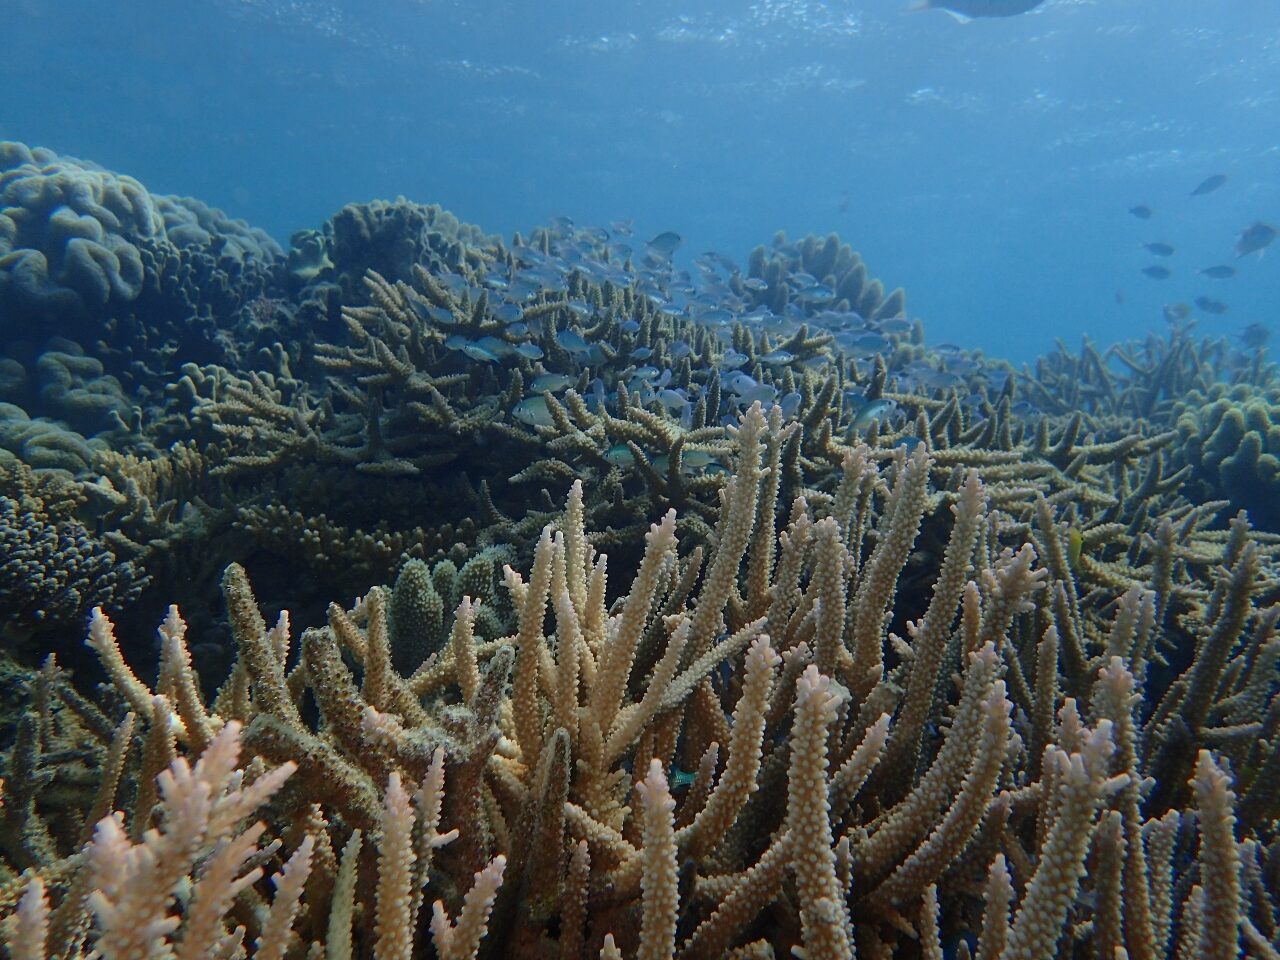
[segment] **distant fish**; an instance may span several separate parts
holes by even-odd
[[[1172,245],[1162,242],[1147,242],[1140,245],[1153,254],[1162,257],[1167,257],[1174,254],[1175,249]]]
[[[909,10],[942,9],[958,19],[963,20],[974,18],[1005,17],[1013,16],[1027,12],[1040,5],[1044,0],[915,0]]]
[[[1151,218],[1153,211],[1149,206],[1143,204],[1129,208],[1128,212],[1139,219],[1146,220]]]
[[[574,383],[577,379],[564,374],[554,373],[545,373],[535,377],[531,385],[532,389],[539,393],[545,391],[554,393],[567,388]]]
[[[571,329],[567,329],[557,334],[557,339],[561,347],[570,353],[579,355],[590,352],[591,347],[582,335]]]
[[[1171,276],[1171,272],[1168,268],[1158,265],[1154,265],[1143,268],[1141,272],[1150,278],[1160,280],[1167,279]]]
[[[1216,174],[1206,178],[1191,192],[1190,196],[1202,196],[1213,192],[1219,189],[1227,182],[1228,178],[1226,174]]]
[[[1216,265],[1196,271],[1201,275],[1213,279],[1228,279],[1234,277],[1237,272],[1235,268],[1229,265]]]
[[[1171,323],[1175,323],[1188,317],[1191,312],[1191,306],[1184,302],[1164,304],[1162,310],[1165,320]]]
[[[891,401],[884,399],[879,399],[866,404],[855,414],[852,425],[855,430],[866,430],[873,421],[885,421],[897,408]]]
[[[1257,221],[1242,231],[1237,240],[1234,249],[1238,258],[1251,253],[1261,251],[1271,244],[1278,234],[1275,227],[1261,221]]]
[[[1222,301],[1204,296],[1197,296],[1194,301],[1195,305],[1204,312],[1217,315],[1224,314],[1228,309],[1228,305]]]
[[[1255,351],[1260,349],[1266,345],[1270,337],[1270,329],[1258,323],[1251,323],[1244,328],[1240,334],[1241,341],[1247,348]]]
[[[619,443],[610,447],[603,455],[604,459],[611,464],[619,467],[632,465],[635,461],[634,455],[628,446],[624,443]]]
[[[515,407],[512,412],[513,417],[521,422],[531,426],[553,426],[555,421],[551,414],[544,397],[538,396],[523,399]]]
[[[493,351],[477,343],[468,343],[461,347],[463,353],[469,358],[478,362],[495,362],[499,360],[499,356]]]
[[[646,246],[650,253],[669,259],[684,240],[681,235],[673,231],[665,231],[652,238]]]

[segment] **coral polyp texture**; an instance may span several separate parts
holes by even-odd
[[[101,302],[99,338],[14,348],[0,380],[8,395],[0,479],[6,703],[0,842],[0,917],[15,959],[176,956],[381,958],[1062,957],[1275,957],[1280,859],[1280,546],[1264,506],[1232,486],[1249,434],[1275,374],[1265,359],[1177,331],[1112,349],[1059,350],[1023,371],[959,347],[929,347],[923,325],[839,238],[775,239],[742,268],[718,253],[675,267],[667,234],[648,244],[562,219],[506,243],[433,208],[400,201],[348,207],[270,266],[269,293],[194,295],[204,359],[185,359],[131,306],[132,347],[111,342],[116,301]]]

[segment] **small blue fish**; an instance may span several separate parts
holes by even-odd
[[[658,401],[667,409],[671,411],[677,411],[689,406],[690,402],[686,394],[681,390],[669,389],[663,389],[657,395]]]
[[[735,391],[734,395],[742,404],[749,405],[758,401],[764,405],[774,402],[778,392],[776,388],[766,384],[757,384],[756,386],[741,392]]]
[[[734,314],[726,308],[714,308],[705,311],[695,318],[701,323],[716,326],[729,324],[733,322]]]
[[[859,410],[855,416],[852,425],[856,430],[866,430],[873,421],[885,422],[889,415],[896,410],[896,406],[889,400],[880,399],[868,403]]]
[[[870,333],[853,336],[843,340],[838,338],[837,342],[855,357],[867,357],[877,354],[882,354],[890,351],[892,347],[891,341],[879,334]]]
[[[913,326],[911,321],[904,316],[896,316],[881,321],[878,325],[881,332],[888,335],[904,335],[910,332]]]
[[[523,315],[523,311],[516,303],[503,303],[493,309],[491,312],[494,318],[504,323],[513,323],[520,320]]]
[[[557,334],[557,338],[561,346],[571,354],[584,354],[590,352],[591,346],[582,335],[571,329],[567,329]]]
[[[762,363],[773,366],[783,366],[791,363],[794,359],[794,355],[786,350],[776,349],[760,357]]]
[[[467,343],[461,348],[463,353],[469,358],[478,362],[498,362],[499,356],[478,343]]]
[[[1190,195],[1191,197],[1205,195],[1215,191],[1222,187],[1228,181],[1228,175],[1219,173],[1208,177],[1199,183],[1193,190]]]
[[[1237,272],[1235,268],[1228,265],[1216,265],[1197,271],[1199,274],[1213,279],[1228,279],[1234,277]]]
[[[450,310],[410,298],[409,302],[412,309],[419,318],[425,321],[447,326],[456,325],[456,318]]]
[[[652,348],[646,347],[637,347],[631,351],[630,355],[632,359],[642,362],[652,356],[653,352]]]
[[[665,231],[653,237],[646,246],[649,252],[664,259],[670,259],[676,250],[683,243],[683,238],[677,233],[673,231]]]
[[[532,389],[538,393],[547,392],[555,393],[565,389],[575,382],[576,378],[561,373],[544,373],[535,377],[531,384]]]
[[[554,420],[547,405],[545,398],[541,396],[537,396],[522,399],[511,412],[516,420],[531,426],[554,426]]]
[[[515,347],[515,352],[524,357],[531,360],[537,360],[542,358],[544,354],[541,348],[535,344],[528,342],[523,342]]]

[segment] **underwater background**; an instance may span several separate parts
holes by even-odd
[[[905,286],[935,339],[986,349],[1020,362],[1085,333],[1103,342],[1162,328],[1161,306],[1207,295],[1230,305],[1225,315],[1203,315],[1203,332],[1236,334],[1280,300],[1280,266],[1250,262],[1226,289],[1193,273],[1229,257],[1234,236],[1252,221],[1280,216],[1280,52],[1275,5],[1267,0],[1054,0],[1022,16],[960,24],[939,10],[906,14],[906,0],[715,2],[385,2],[214,0],[174,8],[167,3],[5,0],[0,137],[42,145],[134,175],[155,192],[195,196],[267,230],[281,242],[351,201],[398,196],[440,204],[492,232],[506,234],[563,214],[590,225],[631,218],[645,237],[670,229],[687,237],[685,256],[712,249],[738,259],[781,228],[794,235],[835,231],[849,238],[891,284]],[[1176,246],[1168,281],[1145,278],[1143,240]],[[1232,181],[1214,196],[1187,200],[1197,182],[1221,171]],[[1125,213],[1140,203],[1156,211],[1145,223]]]
[[[1271,342],[1280,296],[1280,18],[1273,3],[999,0],[839,3],[47,2],[0,0],[0,958],[19,960],[903,960],[1277,960],[1280,949],[1280,380]]]

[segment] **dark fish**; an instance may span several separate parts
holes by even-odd
[[[669,259],[682,242],[682,237],[674,231],[664,231],[653,238],[648,242],[647,249],[652,253]]]
[[[941,9],[960,19],[1016,16],[1029,11],[1040,5],[1044,0],[916,0],[909,9],[913,10],[934,9]]]
[[[1125,304],[1125,294],[1123,289],[1116,289],[1114,296],[1114,301],[1118,304]]]
[[[1175,249],[1172,245],[1162,242],[1150,242],[1141,244],[1141,245],[1152,254],[1163,257],[1167,257],[1173,255]]]
[[[1241,331],[1240,338],[1244,345],[1251,350],[1259,350],[1268,343],[1270,336],[1270,329],[1258,323],[1251,323]]]
[[[1171,323],[1175,323],[1186,318],[1191,312],[1191,306],[1183,302],[1164,304],[1162,310],[1165,320]]]
[[[1213,279],[1228,279],[1234,277],[1237,272],[1235,268],[1228,265],[1217,265],[1197,271],[1199,274]]]
[[[1262,250],[1272,243],[1277,234],[1276,228],[1261,221],[1257,221],[1242,231],[1237,240],[1234,248],[1237,257],[1242,257],[1248,254]]]
[[[1190,196],[1199,196],[1208,194],[1215,191],[1224,185],[1228,179],[1227,175],[1223,174],[1215,174],[1205,179],[1191,192]]]
[[[1153,211],[1149,206],[1142,204],[1130,208],[1128,212],[1132,215],[1140,219],[1146,220],[1151,218]]]
[[[1161,280],[1169,278],[1172,272],[1167,268],[1159,265],[1154,265],[1143,268],[1141,272],[1150,278]]]
[[[1217,315],[1224,314],[1228,308],[1227,304],[1221,301],[1204,296],[1197,296],[1194,301],[1195,305],[1204,312]]]

